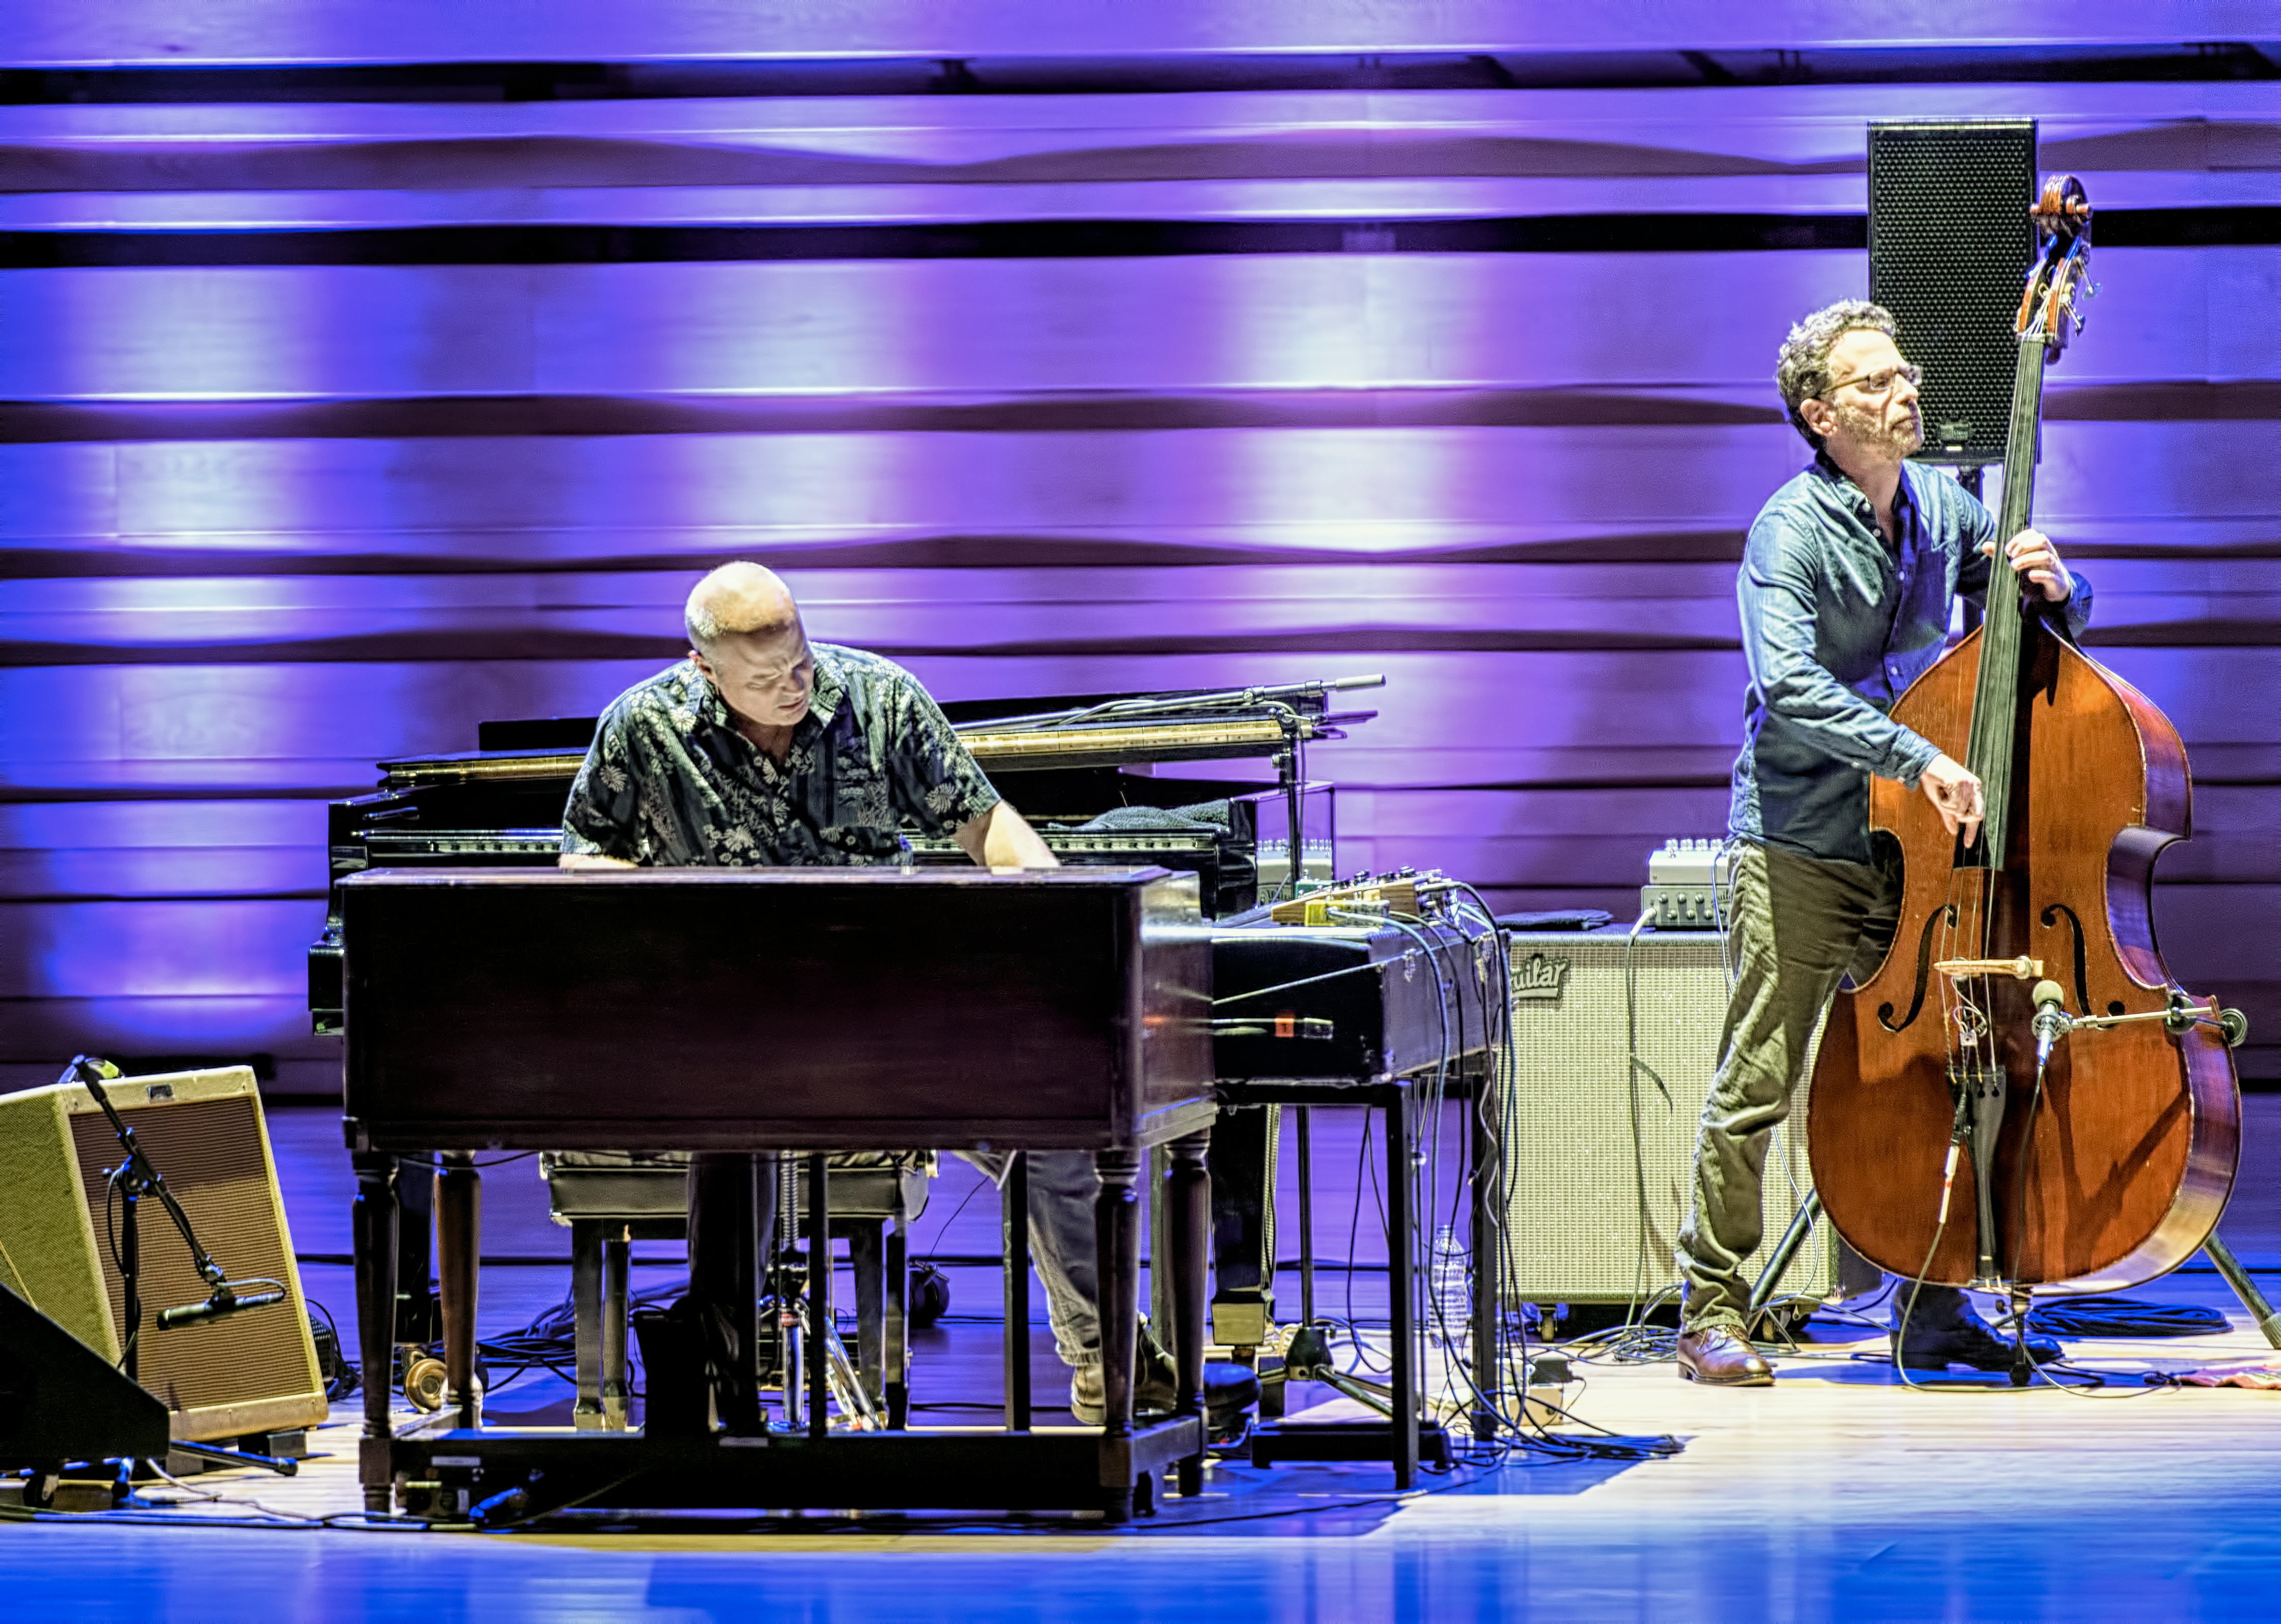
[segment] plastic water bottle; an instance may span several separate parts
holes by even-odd
[[[1438,1225],[1432,1238],[1428,1261],[1429,1339],[1453,1365],[1471,1362],[1471,1300],[1468,1256],[1451,1225]]]

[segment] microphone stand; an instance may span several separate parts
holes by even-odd
[[[158,1198],[189,1249],[194,1266],[210,1288],[209,1305],[227,1308],[235,1299],[234,1287],[197,1240],[185,1211],[139,1144],[134,1128],[126,1122],[107,1094],[104,1082],[122,1076],[112,1063],[82,1055],[75,1057],[60,1080],[82,1085],[106,1117],[125,1154],[111,1180],[121,1200],[117,1261],[122,1280],[124,1333],[119,1369],[131,1380],[139,1381],[139,1341],[143,1315],[140,1285],[139,1202],[147,1195]],[[174,1439],[169,1450],[232,1465],[259,1466],[289,1476],[298,1473],[298,1462],[289,1458]]]

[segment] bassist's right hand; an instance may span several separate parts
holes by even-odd
[[[1918,785],[1939,814],[1947,831],[1952,835],[1960,832],[1967,847],[1976,840],[1983,813],[1983,786],[1980,779],[1963,765],[1943,753],[1921,771]]]

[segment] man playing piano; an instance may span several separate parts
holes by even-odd
[[[758,564],[734,561],[711,572],[691,592],[685,609],[690,659],[629,688],[604,713],[566,808],[561,867],[855,865],[895,862],[906,817],[929,835],[948,835],[977,862],[994,868],[1057,867],[1053,852],[992,785],[929,695],[911,674],[878,655],[807,639],[796,604],[780,577]],[[1094,1241],[1095,1174],[1086,1153],[1039,1151],[1028,1155],[1031,1241],[1061,1357],[1074,1368],[1070,1407],[1081,1421],[1098,1425],[1103,1415]],[[1208,1365],[1207,1396],[1221,1427],[1256,1396],[1249,1371]],[[1146,1336],[1137,1404],[1170,1411],[1173,1390],[1171,1361]],[[995,1177],[999,1156],[969,1156]],[[700,1269],[701,1233],[692,1240],[692,1271]]]

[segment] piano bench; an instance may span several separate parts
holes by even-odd
[[[578,1429],[627,1429],[630,1241],[681,1239],[687,1233],[686,1155],[680,1153],[561,1152],[542,1157],[553,1219],[572,1230],[574,1312],[577,1398],[573,1419]],[[891,1426],[903,1426],[908,1350],[906,1236],[927,1204],[934,1158],[931,1153],[848,1152],[828,1156],[831,1235],[849,1240],[858,1319],[857,1369],[874,1403],[889,1411]],[[800,1234],[807,1233],[804,1179],[800,1183]]]

